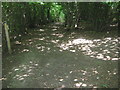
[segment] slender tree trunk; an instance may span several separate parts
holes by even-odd
[[[6,23],[4,24],[6,37],[8,50],[9,54],[13,53],[12,52],[10,43],[10,39],[9,35],[8,30],[9,29],[7,24]]]

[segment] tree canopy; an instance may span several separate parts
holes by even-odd
[[[118,9],[119,3],[117,2],[77,2],[55,2],[57,3],[51,2],[3,2],[2,5],[2,9],[3,13],[2,17],[3,19],[3,23],[6,22],[9,27],[9,32],[12,39],[14,35],[18,37],[22,35],[27,34],[29,28],[33,28],[44,25],[49,23],[58,22],[62,22],[67,30],[73,30],[77,28],[78,29],[90,30],[105,31],[110,29],[111,27],[116,26],[117,26],[119,17],[119,7]]]

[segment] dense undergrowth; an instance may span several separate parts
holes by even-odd
[[[67,2],[61,3],[45,2],[47,3],[39,2],[3,2],[2,4],[3,20],[3,24],[6,23],[7,23],[9,27],[9,31],[11,40],[18,39],[24,35],[27,35],[30,29],[30,28],[34,28],[40,26],[50,23],[56,22],[60,22],[64,23],[65,29],[67,29],[66,31],[74,30],[77,29],[102,31],[108,30],[117,26],[119,17],[118,18],[119,7],[118,9],[119,3],[115,2],[93,2],[95,3],[87,2],[89,3],[81,2]],[[4,47],[6,44],[5,39],[4,26],[3,28],[3,43]]]

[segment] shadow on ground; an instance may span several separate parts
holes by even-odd
[[[118,58],[119,60],[118,53],[118,40],[117,33],[109,32],[104,33],[104,32],[83,31],[79,31],[69,32],[65,31],[61,24],[51,24],[49,25],[41,27],[43,28],[38,28],[33,30],[29,32],[29,34],[19,41],[15,41],[14,43],[13,50],[13,54],[3,58],[3,87],[6,88],[44,88],[42,87],[51,88],[65,87],[78,88],[91,88],[89,87],[96,88],[108,88],[106,87],[113,88],[118,87]]]

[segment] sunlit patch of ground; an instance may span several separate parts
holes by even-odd
[[[63,50],[60,51],[65,50],[67,50],[71,52],[72,52],[76,53],[75,52],[80,50],[81,52],[82,50],[83,54],[90,56],[90,57],[99,59],[104,60],[119,60],[120,58],[118,56],[118,52],[119,54],[118,50],[119,46],[118,48],[118,38],[120,37],[116,38],[106,37],[108,38],[100,39],[96,39],[90,40],[81,38],[75,39],[70,40],[66,42],[64,42],[61,44],[57,46],[59,47]]]
[[[31,88],[53,88],[69,88],[67,87],[74,88],[97,88],[118,87],[118,81],[117,83],[118,77],[118,71],[117,66],[118,66],[117,62],[119,58],[118,55],[118,37],[110,37],[98,38],[94,37],[94,39],[88,38],[85,37],[90,36],[85,33],[81,34],[77,32],[69,32],[63,33],[59,27],[60,26],[52,25],[48,25],[43,28],[37,29],[33,31],[29,32],[28,36],[24,37],[25,38],[20,41],[16,40],[14,43],[13,54],[4,58],[3,59],[3,78],[0,80],[3,80],[3,87],[12,88],[17,88],[21,87],[26,88],[26,87]]]

